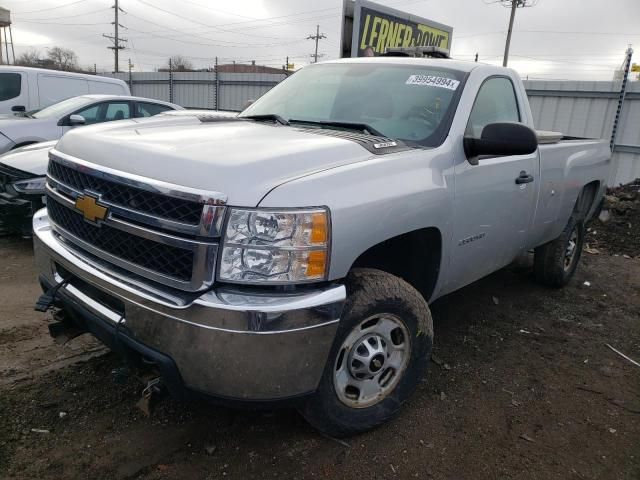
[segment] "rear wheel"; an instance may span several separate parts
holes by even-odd
[[[302,413],[309,422],[321,431],[337,437],[349,435],[369,430],[383,423],[396,413],[402,404],[411,394],[424,376],[432,346],[433,336],[432,320],[426,301],[413,287],[398,277],[374,269],[356,269],[349,275],[347,283],[348,297],[334,344],[317,391],[302,408]]]
[[[558,288],[565,286],[570,280],[574,274],[581,255],[585,234],[584,222],[572,215],[560,236],[550,242],[535,249],[534,260],[534,271],[536,280],[543,284],[553,287]]]

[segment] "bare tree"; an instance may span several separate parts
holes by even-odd
[[[41,55],[39,51],[33,48],[30,48],[18,56],[15,62],[16,65],[30,67],[38,67],[42,65],[42,60]]]
[[[72,50],[60,47],[53,47],[47,51],[47,59],[51,64],[51,68],[66,71],[75,71],[79,69],[78,64],[78,58],[75,52]]]
[[[188,71],[193,71],[193,63],[187,58],[181,55],[175,55],[170,58],[171,64],[171,70],[181,72]]]

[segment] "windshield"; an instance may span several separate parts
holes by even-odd
[[[47,107],[31,115],[34,118],[58,118],[71,112],[89,103],[90,99],[80,96],[67,99]]]
[[[442,68],[435,68],[425,65],[406,65],[371,63],[329,63],[306,67],[275,87],[242,112],[240,117],[266,115],[277,115],[293,124],[297,121],[365,124],[386,137],[433,146],[439,145],[446,136],[465,76],[464,72]]]

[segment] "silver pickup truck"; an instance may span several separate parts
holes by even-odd
[[[67,133],[50,153],[47,182],[47,207],[34,216],[35,253],[44,294],[36,305],[41,311],[54,307],[56,322],[49,327],[54,337],[89,331],[130,361],[152,367],[173,396],[203,395],[230,402],[279,402],[296,405],[311,424],[332,435],[343,436],[372,428],[391,418],[424,377],[432,349],[433,329],[429,303],[509,264],[522,253],[535,249],[535,278],[553,288],[568,283],[580,258],[585,224],[600,204],[611,164],[609,146],[603,141],[535,134],[525,89],[514,70],[446,59],[380,57],[333,61],[307,66],[265,94],[235,119],[207,116],[154,120],[140,119],[88,127]]]

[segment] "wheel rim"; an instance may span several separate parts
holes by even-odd
[[[377,404],[389,395],[397,385],[405,371],[410,357],[410,338],[407,328],[400,318],[392,314],[380,314],[369,317],[353,329],[345,339],[338,353],[334,368],[334,387],[338,397],[346,405],[353,408],[365,408]]]
[[[578,231],[577,227],[574,227],[570,234],[568,242],[565,250],[564,263],[564,271],[568,271],[571,267],[576,254],[578,242]]]

